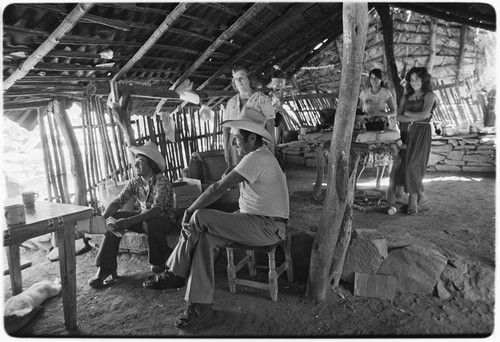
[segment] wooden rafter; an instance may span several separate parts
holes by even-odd
[[[225,31],[219,36],[185,72],[173,85],[170,89],[173,90],[185,80],[189,78],[195,70],[199,68],[204,61],[215,52],[216,49],[225,41],[232,37],[239,29],[245,25],[261,11],[268,4],[264,3],[255,3],[252,7],[241,16]],[[161,100],[156,108],[158,113],[165,102],[165,100]]]
[[[291,64],[282,70],[287,74],[292,75],[296,73],[306,64],[328,47],[329,44],[337,37],[338,33],[338,32],[333,31],[335,32],[331,34],[325,39],[329,40],[319,48],[310,53],[310,51],[306,53],[299,58],[297,58],[297,62]],[[320,85],[322,84],[317,84]]]
[[[132,66],[146,54],[148,50],[152,48],[154,44],[158,41],[164,33],[180,16],[183,13],[192,5],[188,3],[180,3],[176,7],[165,19],[151,36],[129,61],[113,78],[110,82],[113,83],[120,79],[124,74],[132,68]],[[112,87],[113,90],[113,84]]]
[[[146,13],[165,15],[169,15],[169,12],[161,9],[145,7],[123,3],[102,3],[98,6],[105,6],[125,9],[135,11]],[[212,21],[201,18],[192,15],[182,14],[182,19],[201,26],[208,29],[215,29],[213,30],[223,31],[227,29],[227,26],[219,24],[217,24]],[[240,31],[235,33],[235,35],[240,36],[247,39],[252,39],[252,36]]]
[[[174,88],[180,84],[192,74],[206,59],[213,54],[217,48],[221,46],[222,43],[232,37],[239,29],[245,25],[255,17],[262,9],[266,7],[267,3],[256,3],[247,11],[240,17],[225,31],[213,42],[191,66],[174,84]]]
[[[331,20],[331,16],[335,16],[337,13],[332,10],[325,12],[325,16],[323,20],[319,20],[315,23],[311,23],[307,29],[297,33],[293,39],[290,39],[280,45],[278,49],[265,55],[261,56],[260,61],[254,65],[254,70],[257,71],[262,67],[274,60],[279,60],[278,56],[276,51],[281,51],[283,55],[290,56],[291,52],[289,51],[298,51],[302,49],[304,44],[303,39],[304,36],[308,36],[312,38],[307,41],[311,42],[313,41],[312,37],[317,30],[326,27],[328,27],[327,23]],[[283,68],[284,65],[279,65]]]
[[[305,10],[312,5],[309,3],[304,3],[304,4],[290,8],[284,15],[273,22],[273,23],[235,54],[229,58],[223,66],[197,89],[202,89],[211,82],[215,79],[236,61],[257,46],[264,40],[268,37],[270,33],[275,32],[281,29],[284,25],[288,25],[289,22],[292,22]]]
[[[95,5],[87,2],[86,4],[77,4],[71,12],[45,41],[40,46],[20,67],[3,82],[3,87],[4,91],[9,89],[17,80],[23,78],[46,54],[56,46],[64,35],[73,28],[76,23]]]
[[[496,30],[496,18],[489,15],[483,15],[487,23],[475,18],[471,18],[470,13],[461,13],[451,9],[447,12],[446,5],[441,3],[434,6],[426,4],[422,4],[407,2],[409,3],[392,3],[396,7],[403,8],[444,20],[458,23],[474,27],[482,28],[487,30],[494,31]],[[493,11],[492,15],[495,15]]]

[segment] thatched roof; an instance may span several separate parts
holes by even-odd
[[[264,84],[271,79],[277,64],[288,78],[323,50],[329,41],[333,41],[342,34],[342,2],[325,2],[217,3],[213,2],[195,3],[119,3],[111,2],[85,4],[69,3],[17,3],[8,5],[3,12],[3,26],[4,114],[29,128],[36,124],[36,111],[31,109],[46,105],[53,97],[60,96],[80,99],[89,94],[99,94],[107,97],[110,92],[110,81],[115,80],[121,91],[128,91],[134,98],[134,114],[152,115],[159,107],[159,100],[163,99],[161,107],[167,110],[182,103],[174,89],[189,78],[203,103],[212,104],[223,101],[233,94],[231,87],[231,67],[237,64],[252,69],[262,78]],[[496,15],[492,5],[481,3],[405,3],[396,5],[451,22],[496,31]],[[322,42],[322,47],[315,49]]]
[[[495,73],[488,73],[488,65],[494,64],[495,48],[495,42],[493,33],[486,30],[471,27],[403,9],[393,8],[391,14],[393,26],[393,53],[399,76],[403,78],[407,71],[414,66],[427,66],[432,75],[435,86],[459,84],[465,80],[478,79],[482,83],[490,83],[486,78],[495,78]],[[319,93],[336,92],[340,83],[342,63],[342,37],[338,37],[307,63],[294,75],[296,79],[294,85],[301,93]],[[363,69],[364,83],[368,83],[368,74],[371,69],[378,68],[388,70],[387,60],[384,50],[384,40],[381,20],[376,10],[371,10],[369,17],[369,22],[364,58]],[[386,82],[391,80],[386,76]]]

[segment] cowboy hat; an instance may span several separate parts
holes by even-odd
[[[154,161],[161,171],[163,173],[166,168],[166,164],[165,159],[159,151],[156,145],[153,142],[149,141],[140,146],[132,146],[128,149],[134,154],[140,154],[144,155]]]
[[[261,136],[265,140],[269,142],[273,140],[269,132],[265,128],[266,118],[262,112],[255,108],[244,108],[239,119],[231,120],[227,120],[221,123],[221,126],[226,127],[246,130],[254,133]]]

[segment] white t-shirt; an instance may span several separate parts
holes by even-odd
[[[362,108],[365,113],[370,114],[376,112],[376,109],[386,113],[388,107],[387,102],[392,96],[391,92],[387,88],[381,87],[377,94],[372,93],[370,88],[365,89],[361,92],[359,97],[362,103]],[[398,130],[397,126],[396,115],[387,118],[389,125],[389,129]]]
[[[239,202],[240,212],[250,214],[287,218],[289,218],[289,196],[285,176],[274,155],[268,150],[267,146],[263,146],[243,157],[243,158],[236,166],[234,170],[247,180],[240,184],[240,195]]]

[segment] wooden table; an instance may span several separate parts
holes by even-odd
[[[40,201],[36,201],[33,208],[26,208],[26,224],[7,228],[5,220],[1,220],[4,234],[4,244],[7,254],[13,296],[23,292],[20,259],[20,244],[26,240],[49,233],[55,232],[58,245],[65,325],[69,330],[77,327],[76,314],[76,272],[75,239],[74,227],[77,221],[91,218],[93,209],[89,207]],[[18,204],[21,200],[9,199],[4,201],[4,205]]]
[[[328,158],[330,147],[324,147],[325,143],[326,142],[322,141],[315,144],[315,154],[317,163],[316,170],[316,180],[313,186],[313,198],[319,199],[321,194],[321,189],[324,178],[325,169],[328,164]],[[364,143],[352,142],[350,153],[352,157],[359,158],[361,154],[372,152],[387,152],[391,153],[396,150],[393,146],[397,144],[397,141],[386,141],[388,142],[372,143]],[[358,177],[360,176],[361,172],[358,172]]]

